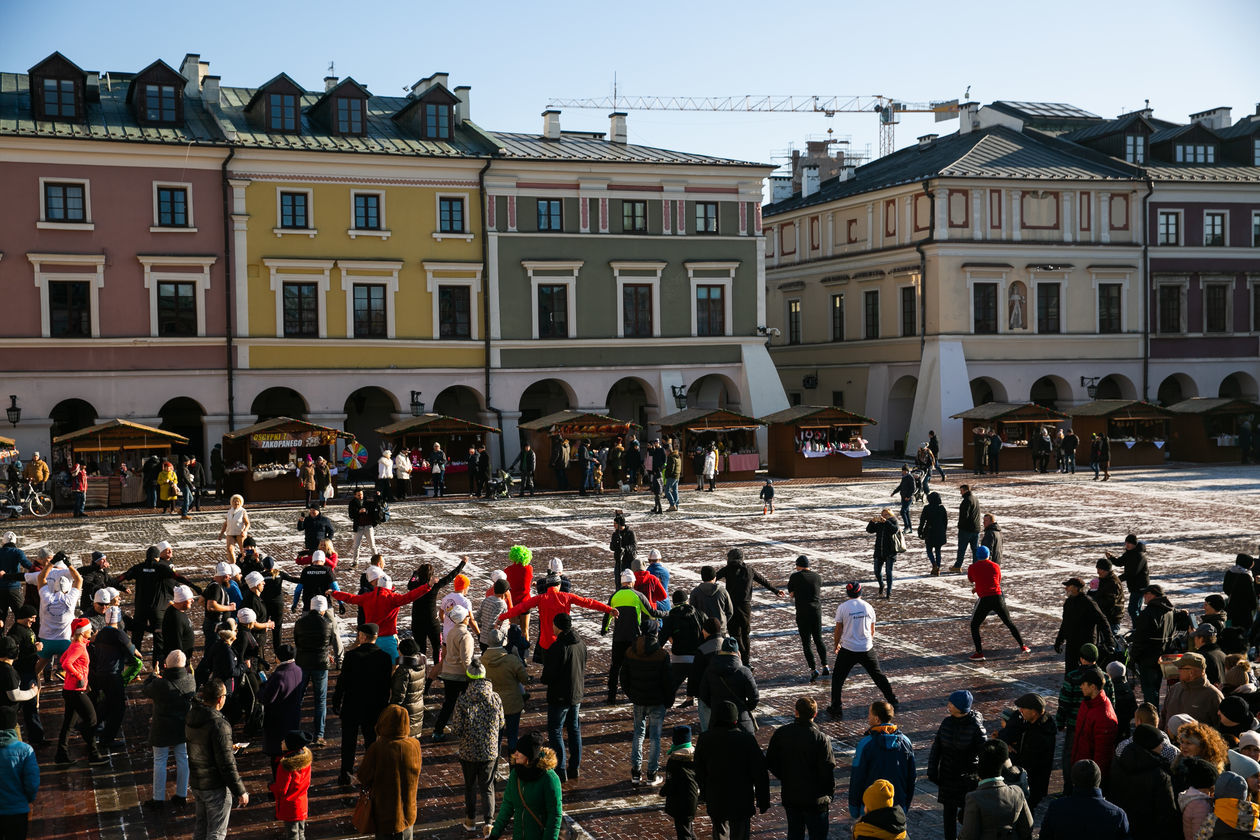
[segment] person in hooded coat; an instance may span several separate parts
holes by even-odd
[[[357,772],[358,780],[370,794],[377,840],[410,840],[417,817],[417,792],[422,763],[421,743],[410,735],[410,721],[406,709],[397,705],[388,705],[380,713],[375,726],[375,739],[368,748]]]
[[[175,650],[168,654],[161,674],[150,676],[142,686],[142,694],[154,702],[150,716],[149,743],[153,753],[153,797],[144,804],[150,808],[162,808],[166,801],[167,757],[174,752],[176,768],[176,802],[186,802],[189,783],[189,769],[186,745],[185,720],[189,712],[196,690],[193,676],[186,666],[187,661],[182,651]]]
[[[558,840],[563,821],[563,809],[561,779],[556,773],[557,757],[553,750],[543,745],[543,734],[535,732],[522,737],[510,757],[511,770],[495,822],[488,835],[488,840],[499,840],[511,821],[513,840]]]
[[[1125,536],[1123,553],[1117,558],[1110,552],[1104,552],[1106,558],[1122,569],[1120,580],[1125,583],[1129,591],[1128,611],[1136,629],[1136,619],[1142,608],[1143,591],[1150,585],[1150,576],[1144,546],[1133,533]]]
[[[1037,693],[1027,693],[1016,701],[1016,713],[1009,717],[996,736],[1008,744],[1012,761],[1027,772],[1029,806],[1034,809],[1047,794],[1049,783],[1053,768],[1057,729],[1054,718],[1046,714],[1044,700]]]
[[[1098,586],[1087,593],[1095,602],[1109,623],[1113,636],[1119,636],[1121,620],[1125,612],[1126,598],[1123,585],[1114,571],[1114,564],[1104,557],[1098,560],[1096,564]]]
[[[885,780],[879,779],[872,784],[862,793],[863,815],[853,826],[853,837],[857,840],[861,838],[871,838],[875,840],[907,840],[907,824],[904,809],[894,802],[894,792],[892,784]]]
[[[1149,724],[1142,724],[1136,728],[1132,741],[1115,762],[1110,781],[1109,799],[1124,810],[1129,820],[1131,836],[1145,840],[1177,840],[1181,835],[1181,824],[1168,767],[1161,756],[1163,741],[1158,729]]]
[[[274,779],[269,787],[275,801],[276,819],[286,824],[286,840],[305,840],[305,825],[309,810],[309,793],[313,755],[308,745],[313,740],[307,732],[294,730],[284,734],[284,750],[278,760]]]
[[[727,632],[740,642],[740,656],[745,666],[750,665],[750,637],[753,584],[759,584],[778,598],[784,597],[784,592],[777,588],[760,573],[746,565],[743,553],[739,548],[728,550],[726,566],[717,571],[715,579],[724,580],[726,587],[734,608],[728,624]]]
[[[756,727],[752,715],[759,701],[759,692],[751,670],[740,662],[734,639],[729,637],[724,640],[718,653],[709,661],[697,690],[697,698],[709,708],[715,710],[724,703],[730,702],[738,711],[738,726],[750,734],[755,733]]]
[[[691,735],[691,726],[681,725],[673,728],[672,745],[668,753],[665,768],[665,780],[660,790],[660,795],[665,798],[664,812],[674,820],[677,840],[696,840],[692,826],[698,809],[699,793],[694,761],[694,748]]]
[[[931,566],[931,576],[939,576],[942,559],[942,548],[946,541],[949,518],[948,510],[943,504],[940,494],[934,491],[927,495],[928,504],[921,510],[917,534],[924,542],[926,553]]]
[[[961,840],[1003,840],[1009,838],[1032,840],[1033,817],[1022,790],[1018,787],[1008,785],[1003,778],[1003,767],[1009,762],[1008,746],[1002,740],[991,740],[982,747],[978,762],[978,774],[982,777],[977,789],[966,795]]]
[[[979,779],[977,775],[978,757],[986,735],[981,714],[972,708],[973,696],[969,691],[959,689],[951,694],[947,705],[949,714],[940,725],[932,743],[928,763],[928,779],[938,786],[938,800],[944,808],[944,840],[957,840],[960,813],[965,803],[966,794],[975,789]]]
[[[887,701],[875,701],[869,708],[867,720],[869,727],[855,749],[850,769],[849,807],[852,816],[859,817],[863,814],[862,794],[877,780],[884,779],[892,784],[896,803],[904,809],[909,809],[914,795],[917,774],[913,746],[910,740],[893,721],[895,712]]]
[[[764,814],[770,807],[769,775],[767,763],[754,735],[738,725],[739,714],[734,703],[727,701],[718,704],[713,710],[710,728],[700,736],[695,752],[696,775],[701,799],[713,824],[714,840],[745,840],[749,837],[751,818],[758,810]]]

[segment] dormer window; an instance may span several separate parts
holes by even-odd
[[[279,132],[297,132],[297,96],[289,93],[273,93],[268,95],[268,130]]]
[[[1215,163],[1215,146],[1208,144],[1178,144],[1175,148],[1175,161],[1179,163]]]
[[[446,140],[451,138],[451,106],[437,103],[424,103],[424,112],[423,135],[425,139],[431,139]]]
[[[1143,135],[1126,135],[1125,140],[1125,160],[1130,163],[1139,164],[1144,163],[1146,159],[1146,137]]]
[[[360,135],[364,134],[363,100],[356,97],[342,96],[335,100],[335,119],[336,133],[344,135]]]
[[[174,85],[146,84],[144,88],[144,117],[146,122],[163,123],[175,123],[177,116],[177,106],[176,89]]]
[[[55,119],[60,117],[73,119],[77,117],[76,104],[76,86],[74,80],[45,78],[42,82],[42,105],[44,118]]]

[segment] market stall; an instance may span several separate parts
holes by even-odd
[[[113,507],[144,502],[143,483],[140,476],[142,463],[150,454],[165,459],[172,458],[172,447],[186,447],[190,441],[182,435],[122,419],[113,419],[53,438],[55,478],[75,462],[83,463],[88,470],[87,507]],[[71,503],[69,487],[61,481],[53,481],[54,501],[59,505]]]
[[[734,481],[750,481],[756,479],[756,472],[760,467],[760,457],[756,437],[757,430],[765,425],[763,421],[720,408],[689,408],[659,419],[662,440],[672,438],[680,445],[682,456],[683,482],[694,480],[696,474],[693,462],[697,448],[707,450],[713,443],[719,447],[719,480]]]
[[[309,455],[313,458],[322,456],[328,460],[333,476],[334,487],[338,483],[339,463],[335,446],[339,438],[346,439],[348,445],[354,443],[354,434],[345,431],[287,417],[276,417],[223,435],[223,455],[225,467],[224,487],[228,494],[240,493],[248,502],[297,500],[305,498],[305,491],[300,487],[297,476],[298,464]]]
[[[1091,436],[1095,434],[1105,435],[1110,443],[1110,463],[1112,467],[1163,465],[1166,461],[1172,411],[1140,400],[1107,399],[1092,401],[1072,408],[1070,412],[1072,420],[1071,427],[1080,440],[1076,453],[1077,465],[1082,466],[1089,464]]]
[[[994,430],[1003,441],[999,467],[1001,472],[1033,470],[1033,453],[1029,444],[1034,434],[1040,434],[1041,426],[1049,427],[1053,436],[1058,426],[1068,420],[1067,415],[1034,403],[1008,403],[990,402],[951,416],[962,421],[962,437],[964,444],[963,464],[966,469],[975,470],[976,453],[975,438],[988,430]]]
[[[445,487],[448,492],[461,493],[471,492],[471,479],[468,468],[468,453],[470,448],[486,441],[489,434],[501,434],[499,429],[454,417],[433,413],[410,417],[374,430],[384,439],[391,442],[395,456],[401,448],[408,452],[413,468],[409,493],[415,492],[423,495],[428,493],[427,485],[431,477],[431,464],[429,458],[436,442],[447,456]],[[493,449],[487,442],[487,451]]]
[[[842,477],[861,475],[863,459],[871,454],[862,435],[863,426],[877,424],[874,420],[836,407],[799,405],[762,417],[760,421],[768,426],[768,472],[776,478],[821,477]]]
[[[579,490],[582,483],[582,468],[574,462],[580,442],[588,438],[596,451],[606,446],[611,447],[619,440],[628,446],[631,433],[639,427],[633,423],[605,415],[577,410],[565,410],[519,424],[523,442],[528,442],[537,455],[536,486],[540,489],[560,489],[556,474],[551,465],[553,448],[561,446],[564,440],[570,441],[570,460],[564,471],[568,489]],[[612,486],[612,476],[605,476],[605,486]]]
[[[1190,398],[1167,407],[1173,413],[1172,426],[1172,454],[1177,460],[1205,463],[1241,461],[1243,456],[1238,437],[1244,421],[1249,421],[1254,436],[1257,421],[1260,417],[1260,404],[1238,398]]]
[[[0,482],[4,482],[5,490],[8,491],[7,469],[10,464],[20,464],[20,453],[17,447],[15,439],[2,436],[0,436]]]

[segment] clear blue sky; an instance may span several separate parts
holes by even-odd
[[[540,131],[540,113],[552,97],[596,97],[610,94],[615,73],[621,92],[632,95],[883,94],[915,102],[960,97],[969,84],[973,100],[1014,99],[1069,102],[1106,117],[1137,108],[1149,97],[1158,117],[1182,122],[1190,112],[1229,104],[1235,119],[1254,111],[1260,95],[1260,74],[1254,60],[1260,17],[1258,0],[1060,0],[1054,3],[971,2],[827,3],[701,2],[645,0],[629,6],[587,2],[462,2],[231,0],[103,3],[78,0],[0,0],[0,69],[21,72],[56,49],[88,70],[136,71],[159,57],[176,66],[186,52],[199,52],[226,85],[255,86],[283,70],[310,89],[319,89],[330,60],[341,77],[352,75],[375,93],[397,95],[403,87],[438,70],[450,73],[450,83],[472,85],[472,118],[490,130]],[[824,137],[829,126],[857,150],[878,149],[876,117],[867,114],[821,115],[630,112],[630,141],[758,161],[780,160],[791,144]],[[924,133],[953,131],[957,122],[934,124],[931,115],[907,116],[897,132],[898,147]],[[607,130],[606,111],[565,110],[564,128]]]

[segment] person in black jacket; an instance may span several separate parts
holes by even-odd
[[[951,694],[948,703],[949,716],[945,718],[935,735],[929,755],[928,768],[928,779],[938,786],[938,800],[944,808],[944,840],[957,840],[958,825],[966,794],[975,789],[978,782],[977,768],[979,752],[985,741],[985,730],[980,714],[972,708],[973,697],[969,691],[959,689]]]
[[[665,781],[660,790],[660,795],[665,798],[664,812],[674,820],[677,840],[696,840],[692,827],[699,803],[699,791],[695,773],[694,754],[690,725],[674,726],[672,738],[673,744],[668,755],[665,772]]]
[[[1105,557],[1099,559],[1096,564],[1098,576],[1098,587],[1087,594],[1096,602],[1107,621],[1114,637],[1119,637],[1121,620],[1125,612],[1126,602],[1124,588],[1114,570],[1114,564]]]
[[[1124,551],[1118,559],[1110,552],[1105,552],[1106,558],[1122,569],[1120,580],[1124,582],[1129,590],[1128,612],[1136,627],[1136,620],[1141,607],[1144,589],[1150,585],[1150,577],[1145,552],[1145,547],[1133,533],[1125,536]]]
[[[958,536],[957,554],[955,563],[950,570],[954,572],[960,572],[967,548],[970,545],[973,562],[975,558],[975,552],[979,545],[979,536],[982,529],[980,512],[978,503],[969,486],[964,484],[959,487],[961,498],[957,522]]]
[[[866,527],[866,532],[875,535],[873,546],[873,562],[874,576],[877,583],[879,596],[891,599],[891,590],[893,579],[893,566],[898,555],[896,543],[899,524],[889,508],[884,508],[881,512],[870,520]]]
[[[346,786],[350,784],[358,738],[362,734],[365,751],[376,739],[375,726],[380,713],[388,704],[390,694],[393,663],[389,654],[375,644],[379,628],[371,623],[359,626],[356,647],[346,653],[332,699],[332,710],[342,718],[342,736],[339,784]]]
[[[900,482],[890,495],[895,496],[900,495],[901,504],[900,512],[904,533],[911,533],[910,509],[916,489],[914,480],[910,473],[909,465],[903,465]]]
[[[328,603],[323,595],[311,599],[311,609],[294,623],[293,634],[296,662],[303,674],[301,693],[303,698],[308,685],[314,685],[314,722],[315,746],[322,747],[326,745],[324,738],[326,721],[328,672],[341,659],[341,644],[334,621],[327,613]]]
[[[635,557],[637,545],[636,537],[633,530],[627,526],[624,515],[619,511],[614,515],[614,530],[611,537],[609,547],[614,559],[614,588],[620,585],[621,573],[630,567]]]
[[[750,666],[750,638],[753,584],[757,583],[779,598],[784,598],[784,592],[777,588],[758,572],[746,565],[742,550],[735,548],[727,552],[727,564],[716,573],[715,579],[724,581],[734,609],[727,628],[728,633],[740,642],[740,656],[745,666]]]
[[[921,509],[917,535],[924,541],[928,559],[931,565],[930,575],[939,577],[942,558],[941,550],[947,539],[948,513],[938,492],[930,492],[927,497],[927,504]]]
[[[107,555],[100,551],[93,551],[90,563],[77,568],[82,578],[82,588],[80,606],[80,612],[86,616],[91,616],[94,597],[99,590],[108,587],[116,588],[123,592],[129,591],[121,583],[119,579],[108,574],[109,564]],[[4,619],[3,610],[0,607],[0,621]],[[9,572],[14,573],[19,570],[15,568]]]
[[[1141,590],[1146,606],[1134,620],[1129,652],[1130,661],[1137,664],[1143,693],[1143,700],[1159,707],[1159,692],[1164,679],[1158,660],[1164,653],[1174,633],[1174,608],[1159,585],[1153,584]]]
[[[810,840],[827,840],[829,808],[835,793],[835,762],[831,739],[816,726],[817,703],[810,697],[799,697],[795,704],[795,720],[775,730],[767,746],[766,759],[769,771],[781,781],[781,797],[787,820],[787,840],[803,840],[807,832]]]
[[[529,443],[524,443],[521,451],[513,463],[513,466],[519,465],[520,479],[521,483],[519,497],[523,498],[527,491],[532,498],[535,492],[534,476],[537,468],[537,456]]]
[[[738,725],[750,733],[755,733],[756,729],[753,713],[759,702],[759,692],[751,670],[739,662],[736,649],[737,641],[729,637],[722,642],[718,651],[709,661],[697,688],[697,698],[711,710],[727,702],[732,703],[738,711]]]
[[[763,814],[770,808],[769,775],[765,757],[753,735],[737,725],[738,711],[733,703],[724,702],[713,708],[712,726],[700,736],[695,751],[695,767],[700,796],[712,821],[714,838],[749,838],[751,817],[759,810]]]
[[[138,657],[137,651],[120,627],[122,619],[121,608],[109,607],[105,614],[105,626],[98,632],[93,634],[90,645],[89,686],[94,695],[94,704],[101,722],[98,733],[98,749],[104,752],[114,751],[117,747],[115,740],[122,724],[126,708],[126,699],[123,675]]]
[[[436,662],[440,658],[441,648],[440,642],[442,622],[438,615],[437,603],[440,591],[452,582],[460,572],[461,567],[457,565],[431,586],[429,590],[417,600],[412,602],[411,611],[412,620],[411,627],[413,637],[419,647],[419,654],[424,655],[426,651],[426,641],[432,649],[432,660]],[[422,563],[413,572],[408,583],[408,592],[430,583],[434,573],[432,565],[428,563]]]
[[[1045,713],[1044,699],[1036,693],[1029,693],[1020,697],[1015,703],[1016,709],[1006,720],[996,737],[1006,742],[1010,750],[1011,761],[1026,772],[1028,784],[1028,807],[1035,809],[1038,803],[1046,797],[1053,766],[1057,729],[1054,718]]]
[[[620,672],[621,687],[633,705],[633,726],[631,736],[631,784],[646,783],[651,786],[661,785],[665,779],[659,775],[662,731],[666,711],[674,705],[675,692],[668,654],[658,645],[653,634],[649,632],[639,636],[626,653]],[[643,744],[645,733],[651,745],[645,776],[641,775]]]
[[[1002,529],[992,514],[986,513],[982,517],[983,530],[981,538],[981,545],[989,548],[991,561],[1001,566],[1003,544]]]
[[[1125,811],[1129,821],[1131,837],[1146,840],[1177,840],[1182,837],[1181,824],[1168,765],[1161,756],[1163,738],[1158,729],[1148,723],[1136,727],[1133,738],[1114,764],[1107,798]]]
[[[550,747],[556,753],[558,764],[556,772],[562,781],[578,777],[582,750],[581,727],[579,708],[582,701],[587,657],[586,646],[572,629],[572,619],[569,614],[559,613],[552,619],[556,638],[545,653],[541,680],[547,687],[547,727]],[[564,737],[566,733],[569,739],[567,752]]]
[[[153,635],[153,651],[166,651],[163,636],[163,619],[169,602],[165,594],[165,584],[172,580],[190,587],[195,593],[200,593],[200,589],[174,570],[168,563],[159,562],[161,550],[157,545],[148,547],[145,560],[141,563],[134,565],[118,578],[119,583],[129,580],[135,581],[134,610],[131,638],[133,644],[138,650],[141,646],[145,632],[151,631]]]
[[[174,650],[167,656],[160,674],[151,676],[144,682],[141,691],[153,704],[150,716],[149,744],[152,749],[154,761],[152,798],[143,804],[152,809],[163,808],[167,799],[166,786],[168,756],[174,752],[176,767],[176,793],[172,800],[182,805],[187,799],[189,770],[187,757],[185,722],[196,694],[195,682],[187,667],[187,659],[181,650]]]
[[[301,599],[303,603],[303,611],[309,611],[312,599],[317,596],[326,596],[327,591],[333,588],[336,582],[335,573],[327,564],[324,552],[317,549],[312,552],[310,565],[303,566],[299,576],[294,576],[281,571],[278,576],[282,580],[301,585]],[[295,594],[293,609],[295,612],[297,599]]]
[[[1227,606],[1227,614],[1230,626],[1242,629],[1244,633],[1249,632],[1254,621],[1257,604],[1257,595],[1253,577],[1254,558],[1244,553],[1236,554],[1235,565],[1225,572],[1222,590],[1228,599]]]
[[[673,598],[674,606],[662,621],[661,630],[658,638],[661,646],[670,644],[670,658],[674,692],[676,693],[689,676],[696,652],[702,640],[701,631],[701,617],[689,601],[688,593],[681,589],[675,591]],[[688,682],[687,698],[680,706],[685,707],[691,705],[691,699],[694,693],[692,686]]]
[[[304,513],[297,523],[297,530],[304,534],[304,541],[305,551],[309,553],[317,549],[323,540],[333,538],[335,530],[330,520],[322,512],[321,508],[317,505],[311,505],[308,511]]]
[[[1062,617],[1054,645],[1055,652],[1065,656],[1065,674],[1078,668],[1078,652],[1084,644],[1097,644],[1102,650],[1114,650],[1116,645],[1107,618],[1093,599],[1084,594],[1085,587],[1082,579],[1073,577],[1063,582],[1066,597],[1062,610]]]
[[[828,659],[821,635],[822,617],[821,597],[822,579],[818,573],[811,571],[809,557],[800,554],[796,561],[796,570],[788,579],[786,589],[794,600],[796,625],[800,634],[806,661],[811,673],[810,681],[815,682],[819,676],[811,648],[811,641],[817,651],[819,662],[822,666],[822,676],[829,676]]]
[[[190,588],[180,584],[175,589],[171,604],[164,614],[162,628],[164,649],[160,652],[155,649],[154,663],[163,662],[171,651],[178,650],[183,651],[186,662],[190,661],[195,645],[194,627],[188,615],[193,603],[194,594]]]
[[[225,837],[234,795],[238,807],[246,807],[250,799],[236,766],[232,744],[232,728],[221,713],[228,695],[222,682],[213,678],[202,688],[198,702],[193,702],[186,718],[185,730],[191,787],[195,795],[196,813],[193,840]]]
[[[352,568],[357,566],[359,553],[366,537],[370,554],[378,553],[375,537],[375,528],[380,522],[379,504],[375,495],[369,499],[364,497],[363,489],[356,489],[348,504],[348,514],[354,533],[352,557]]]

